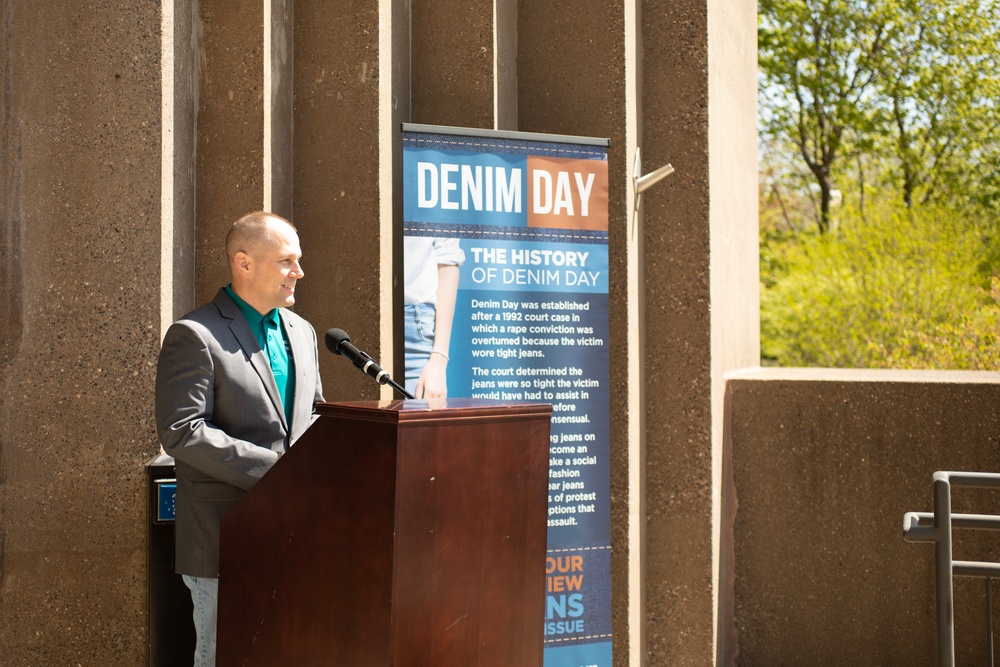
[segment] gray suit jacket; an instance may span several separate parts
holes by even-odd
[[[168,328],[159,357],[156,381],[156,417],[159,436],[166,453],[175,459],[177,486],[175,534],[176,548],[175,568],[178,573],[202,577],[218,577],[219,535],[222,518],[312,423],[314,404],[323,400],[318,365],[318,351],[315,330],[306,320],[282,308],[279,312],[293,353],[295,382],[292,422],[288,425],[276,384],[267,360],[241,312],[223,289],[212,302],[186,315]]]

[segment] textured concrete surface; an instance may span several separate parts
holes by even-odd
[[[145,661],[145,463],[156,450],[151,411],[154,364],[159,342],[159,142],[160,138],[159,13],[157,5],[136,3],[123,13],[120,3],[99,1],[85,5],[19,0],[0,1],[0,204],[0,229],[4,230],[2,337],[6,342],[0,367],[0,661],[5,665],[137,665]]]
[[[647,536],[645,581],[648,665],[710,665],[712,646],[712,396],[711,259],[709,153],[707,5],[698,1],[645,3],[642,12],[642,160],[645,172],[670,162],[677,171],[643,197],[646,288],[646,504]]]
[[[909,511],[933,511],[932,474],[938,470],[997,471],[1000,434],[1000,373],[857,372],[768,370],[738,376],[730,381],[730,432],[728,436],[737,508],[732,534],[735,559],[735,629],[738,665],[935,665],[936,657],[932,544],[909,544],[902,539],[902,516]],[[977,579],[955,579],[956,664],[986,664],[984,583]],[[995,533],[956,532],[955,559],[1000,561],[1000,544]],[[997,513],[997,491],[955,489],[952,495],[955,512]]]
[[[379,70],[379,30],[391,28],[389,16],[380,22],[378,2],[363,2],[338,11],[334,21],[328,2],[313,1],[296,3],[294,45],[295,104],[294,109],[294,219],[303,246],[305,278],[297,290],[297,312],[310,320],[320,336],[320,358],[325,397],[329,400],[377,399],[379,386],[350,365],[345,358],[329,354],[321,340],[325,331],[334,327],[346,330],[355,345],[380,360],[387,358],[380,346],[380,203],[393,193],[380,190],[379,78],[390,73]]]
[[[210,301],[220,287],[229,282],[229,271],[224,252],[225,237],[231,224],[242,215],[262,208],[264,196],[263,132],[263,33],[263,3],[258,0],[198,0],[198,42],[199,64],[196,152],[195,215],[195,305]]]
[[[494,124],[493,23],[493,3],[470,3],[463,0],[438,0],[434,2],[414,3],[412,7],[412,119],[413,123],[492,129]]]

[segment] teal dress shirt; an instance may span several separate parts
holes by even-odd
[[[230,284],[224,289],[239,308],[249,325],[250,329],[268,360],[282,401],[286,422],[290,424],[293,406],[295,381],[294,376],[294,362],[289,343],[282,326],[278,309],[273,309],[264,316],[242,299],[232,289]]]

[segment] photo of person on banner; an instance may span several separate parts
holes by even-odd
[[[465,255],[459,244],[459,239],[415,236],[404,236],[404,312],[405,388],[416,398],[443,398],[447,396],[447,369],[451,332],[459,280],[459,267],[465,262]]]

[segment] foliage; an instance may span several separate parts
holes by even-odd
[[[930,204],[913,205],[871,203],[864,217],[856,207],[844,208],[837,229],[825,235],[814,231],[804,234],[765,228],[761,240],[762,289],[761,294],[761,339],[763,359],[785,366],[951,369],[996,369],[1000,358],[1000,283],[984,259],[998,256],[994,231],[987,218]]]
[[[762,159],[765,169],[794,176],[787,162],[794,158],[807,170],[817,197],[815,222],[820,232],[826,232],[834,222],[831,209],[840,190],[864,208],[869,188],[895,190],[908,207],[916,202],[968,202],[996,208],[1000,143],[995,119],[1000,91],[1000,0],[759,0],[759,53]],[[800,178],[781,181],[788,188],[799,188],[800,196],[812,197],[812,189],[799,186]]]
[[[911,206],[918,195],[924,200],[947,200],[973,192],[979,187],[966,177],[984,157],[996,156],[995,107],[998,90],[998,7],[995,2],[976,0],[906,0],[901,3],[901,18],[907,22],[897,31],[897,38],[889,41],[880,60],[878,88],[888,107],[893,132],[886,132],[894,141],[897,181],[905,203]]]
[[[896,12],[877,9],[879,5],[862,0],[843,0],[804,2],[800,0],[759,0],[758,60],[761,77],[761,116],[764,133],[794,148],[814,177],[820,194],[818,227],[822,233],[828,229],[836,165],[854,143],[860,148],[876,132],[878,109],[870,104],[881,55]]]
[[[1000,91],[1000,0],[759,0],[761,293],[762,360],[787,366],[956,369],[996,369],[1000,360],[1000,222],[1000,125],[996,121]]]

